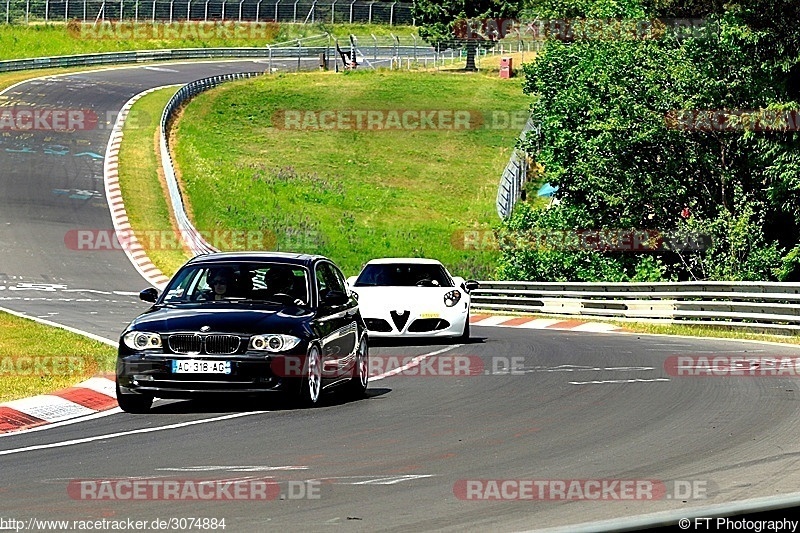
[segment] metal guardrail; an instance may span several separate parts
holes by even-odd
[[[332,46],[301,46],[216,48],[174,49],[131,51],[24,59],[0,61],[0,72],[5,72],[49,68],[137,63],[145,62],[235,58],[288,59],[316,58],[323,52],[329,59],[334,57]],[[374,58],[385,57],[397,58],[405,56],[435,60],[444,56],[432,48],[425,46],[412,46],[386,45],[382,46],[365,44],[362,49],[363,53]]]
[[[509,162],[502,174],[498,190],[496,204],[497,212],[501,219],[504,219],[510,215],[516,202],[521,198],[523,186],[527,180],[528,162],[526,153],[519,149],[515,149],[512,154]],[[536,125],[530,117],[520,135],[520,140],[524,140],[525,136],[531,131],[536,130]]]
[[[767,330],[800,331],[800,283],[752,282],[674,282],[652,283],[585,283],[482,281],[479,288],[472,292],[472,306],[477,311],[496,311],[608,317],[620,317],[628,319],[655,319],[677,323],[732,326]]]
[[[206,242],[200,232],[193,226],[186,213],[169,148],[168,139],[168,130],[170,123],[176,112],[183,103],[200,93],[215,87],[224,82],[255,77],[264,74],[259,72],[246,72],[215,76],[194,81],[184,86],[176,92],[167,104],[162,114],[160,126],[160,145],[161,163],[168,189],[173,213],[183,240],[196,256],[197,255],[218,251],[213,246]]]

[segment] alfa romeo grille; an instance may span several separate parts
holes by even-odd
[[[240,337],[233,335],[213,335],[185,334],[174,334],[169,337],[168,344],[171,351],[177,354],[202,353],[215,355],[232,354],[238,350],[240,343]]]

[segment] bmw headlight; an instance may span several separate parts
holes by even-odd
[[[452,290],[444,295],[444,302],[447,307],[452,307],[456,305],[460,301],[461,297],[461,292],[457,290]]]
[[[266,335],[254,335],[250,340],[249,349],[260,351],[277,352],[285,351],[295,347],[300,343],[301,339],[293,336],[281,334],[270,334]]]
[[[140,331],[132,331],[127,333],[123,337],[123,341],[125,345],[131,349],[136,350],[157,349],[162,347],[160,334]]]

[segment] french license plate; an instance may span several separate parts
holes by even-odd
[[[171,365],[172,373],[193,373],[216,374],[231,374],[231,361],[214,361],[190,359],[187,360],[172,360]]]

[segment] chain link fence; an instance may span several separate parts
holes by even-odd
[[[155,22],[194,21],[250,21],[294,23],[375,23],[393,25],[413,25],[412,3],[402,2],[355,0],[229,0],[121,0],[117,1],[85,0],[0,0],[5,9],[3,20],[7,23],[27,24],[33,22],[51,22],[77,20],[84,22],[107,21]]]

